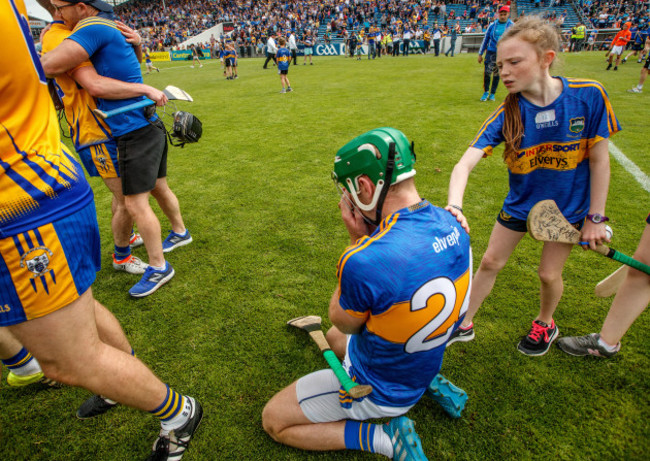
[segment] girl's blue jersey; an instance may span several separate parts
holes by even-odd
[[[524,135],[515,161],[507,160],[510,189],[503,206],[504,212],[517,219],[525,220],[532,206],[540,200],[551,199],[555,201],[565,217],[571,222],[578,222],[588,214],[590,200],[589,153],[594,145],[621,130],[605,90],[599,81],[558,77],[562,80],[563,88],[561,95],[552,103],[545,107],[536,106],[520,96],[519,105],[524,126]],[[485,122],[470,145],[484,151],[486,155],[492,155],[492,148],[503,142],[504,104],[501,104]]]

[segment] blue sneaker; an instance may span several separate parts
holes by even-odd
[[[434,400],[439,403],[448,415],[453,418],[459,418],[463,410],[468,397],[465,391],[452,384],[440,374],[437,374],[432,381],[426,391],[427,395]]]
[[[490,96],[489,92],[485,92],[481,98],[480,97],[480,101],[484,102],[488,100],[489,94]]]
[[[422,447],[421,440],[415,430],[413,421],[403,415],[399,417],[392,419],[386,424],[382,426],[383,430],[391,439],[393,447],[393,459],[404,461],[427,461],[428,459],[423,452]]]
[[[495,94],[490,94],[488,98],[489,101],[495,101]]]
[[[192,242],[193,240],[188,230],[187,229],[185,235],[178,234],[172,231],[170,231],[166,239],[165,239],[162,244],[164,254],[173,250],[178,247],[186,245]]]
[[[145,272],[140,281],[129,290],[129,294],[133,297],[139,298],[147,296],[153,293],[172,278],[175,274],[174,270],[166,260],[164,270],[157,270],[150,266],[146,268]]]

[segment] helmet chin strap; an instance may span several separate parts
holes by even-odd
[[[384,187],[382,187],[380,193],[377,203],[376,216],[374,221],[364,218],[367,222],[370,221],[374,226],[378,226],[380,224],[382,217],[382,209],[386,196],[391,185],[395,164],[396,146],[395,142],[391,142],[389,146],[388,158],[387,161],[384,182]]]

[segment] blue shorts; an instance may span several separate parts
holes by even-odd
[[[118,162],[118,153],[117,146],[115,141],[109,141],[104,143],[86,147],[78,150],[77,153],[86,170],[91,177],[114,178],[120,177]]]
[[[0,326],[9,326],[47,315],[73,302],[89,289],[101,267],[100,256],[100,239],[94,202],[91,201],[86,207],[71,215],[40,227],[0,240]]]
[[[497,222],[509,229],[516,232],[527,232],[527,224],[526,220],[522,220],[511,216],[502,209],[497,217]],[[572,226],[579,230],[583,227],[585,221],[584,219],[580,221],[575,223],[571,223]]]

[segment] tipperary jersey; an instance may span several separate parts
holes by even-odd
[[[23,0],[2,0],[0,4],[0,27],[4,41],[0,49],[0,61],[2,68],[0,75],[0,175],[0,238],[12,236],[65,217],[77,211],[93,200],[92,192],[79,165],[61,144],[57,117],[48,89],[45,76],[33,43]]]
[[[93,145],[103,143],[111,139],[110,130],[104,121],[95,115],[93,111],[97,106],[94,98],[81,88],[77,84],[67,73],[56,76],[57,90],[64,104],[66,117],[69,125],[71,138],[77,151]],[[64,41],[72,33],[61,21],[53,21],[50,29],[44,36],[42,41],[43,53],[48,53]],[[92,65],[89,60],[76,68]]]
[[[507,160],[510,189],[503,206],[504,212],[519,220],[526,220],[529,211],[536,202],[547,199],[555,201],[565,217],[571,222],[578,222],[587,215],[590,203],[589,154],[591,148],[600,141],[605,140],[621,129],[604,88],[598,81],[559,77],[563,84],[563,91],[555,101],[546,107],[536,106],[520,96],[519,105],[525,133],[515,161]],[[487,119],[470,145],[482,150],[488,155],[492,155],[492,148],[503,142],[504,104],[501,104],[493,114]]]
[[[113,21],[96,16],[80,20],[68,38],[76,42],[86,50],[98,74],[106,77],[110,77],[124,82],[143,83],[140,66],[132,45],[128,43]],[[107,121],[114,137],[120,136],[145,126],[149,124],[142,109],[138,109],[110,117]],[[99,108],[104,111],[112,110],[143,100],[144,96],[118,100],[98,99]]]
[[[417,402],[440,369],[447,341],[467,309],[471,282],[471,253],[469,236],[450,213],[423,200],[419,204],[401,210],[385,218],[373,234],[362,238],[346,249],[338,264],[340,296],[339,303],[349,315],[367,320],[363,330],[349,339],[348,356],[351,365],[350,374],[359,382],[372,385],[373,391],[369,398],[376,404],[394,407],[408,406]]]

